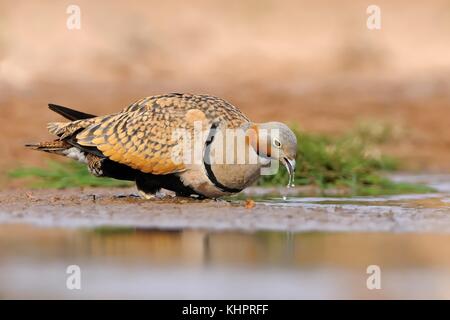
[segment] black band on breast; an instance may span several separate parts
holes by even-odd
[[[217,123],[213,123],[210,129],[207,139],[205,143],[205,151],[203,161],[206,171],[208,179],[219,189],[224,192],[233,193],[237,193],[241,191],[242,191],[242,189],[230,188],[220,183],[217,179],[213,172],[211,167],[210,150],[218,124]]]

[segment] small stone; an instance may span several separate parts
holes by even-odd
[[[247,209],[251,209],[255,207],[255,201],[251,199],[247,199],[245,202],[245,208]]]

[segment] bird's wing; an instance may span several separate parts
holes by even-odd
[[[155,118],[149,110],[141,109],[143,110],[125,112],[99,122],[88,127],[76,135],[76,142],[82,146],[91,147],[96,147],[105,156],[111,160],[131,167],[146,173],[161,174],[168,174],[182,171],[186,168],[180,158],[181,154],[174,148],[177,142],[172,137],[172,133],[176,123],[165,120],[160,120]]]
[[[181,130],[193,137],[196,120],[206,128],[214,121],[224,121],[230,126],[238,126],[249,120],[238,110],[226,103],[225,107],[219,103],[225,101],[218,98],[208,100],[209,96],[180,95],[172,94],[173,95],[156,96],[143,99],[131,105],[118,114],[92,119],[92,123],[76,135],[77,144],[88,147],[95,147],[111,160],[124,164],[146,173],[159,174],[166,174],[180,172],[186,169],[183,159],[183,149],[180,145],[179,134]]]

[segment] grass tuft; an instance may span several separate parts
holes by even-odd
[[[422,185],[402,183],[396,183],[383,176],[383,172],[395,171],[398,167],[398,162],[394,159],[381,154],[378,146],[388,140],[388,129],[379,129],[370,131],[366,129],[353,130],[341,136],[333,137],[302,132],[298,129],[294,129],[298,139],[297,164],[295,175],[295,185],[312,185],[317,186],[322,190],[333,188],[341,188],[347,190],[350,195],[370,195],[432,192],[432,188]],[[280,185],[287,184],[288,178],[287,172],[281,168],[277,175],[265,176],[260,180],[259,184],[265,186]]]
[[[29,166],[16,168],[8,173],[11,178],[23,179],[27,179],[30,186],[36,188],[53,188],[60,189],[72,187],[124,187],[132,185],[129,182],[107,178],[99,178],[92,175],[87,170],[86,165],[76,162],[65,162],[49,161],[45,167],[35,167]]]

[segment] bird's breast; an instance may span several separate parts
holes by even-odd
[[[179,175],[184,184],[188,186],[197,192],[207,197],[217,197],[237,193],[254,183],[261,176],[261,168],[265,165],[266,160],[260,158],[255,152],[252,147],[244,144],[234,143],[230,144],[221,140],[221,135],[218,135],[213,138],[208,139],[203,150],[203,155],[201,163],[190,164],[186,164],[187,170]]]

